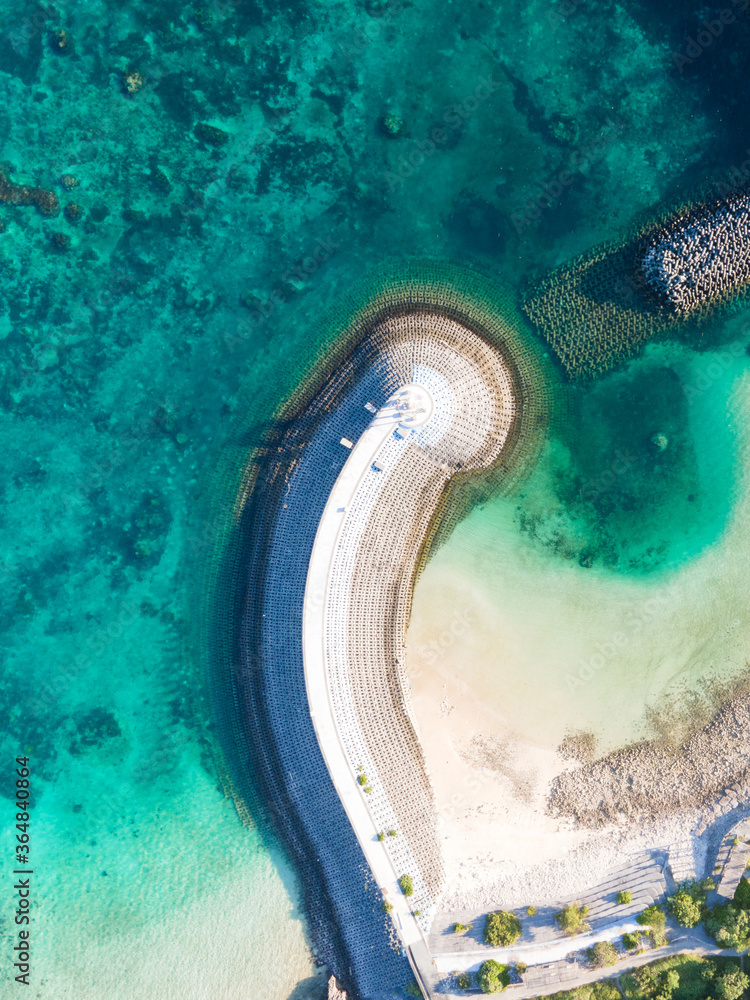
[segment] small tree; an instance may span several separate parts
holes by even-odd
[[[380,831],[377,835],[377,840],[382,843],[385,839],[386,834],[382,831]]]
[[[608,941],[599,941],[586,950],[587,957],[591,964],[596,968],[602,968],[611,966],[615,964],[618,958],[618,953],[616,948],[612,942]]]
[[[357,778],[357,781],[360,786],[366,785],[368,780],[366,774],[360,773]]]
[[[387,914],[393,911],[393,905],[387,900],[382,901],[382,908]]]
[[[624,890],[617,893],[616,900],[618,904],[622,905],[626,905],[631,903],[632,899],[632,895],[630,891]]]
[[[561,930],[566,934],[570,936],[574,936],[584,932],[590,930],[590,926],[585,919],[588,912],[588,906],[579,906],[575,903],[570,903],[561,911],[555,914],[554,918]]]
[[[461,935],[466,933],[472,929],[472,924],[466,925],[459,922],[455,922],[453,926],[453,933]]]
[[[404,896],[408,897],[412,895],[414,890],[412,877],[404,873],[399,879],[399,885]]]
[[[467,990],[471,987],[471,982],[470,977],[465,973],[463,973],[458,976],[457,983],[458,987],[463,990]]]
[[[497,911],[487,914],[484,931],[484,942],[495,947],[504,947],[512,944],[521,936],[522,928],[519,918],[509,911]]]
[[[508,967],[490,959],[483,962],[477,975],[477,983],[482,991],[486,994],[498,993],[506,988],[511,980],[508,971]]]
[[[733,903],[715,906],[706,917],[706,931],[721,948],[745,949],[750,943],[750,911],[736,907]]]
[[[527,971],[527,967],[526,963],[522,962],[518,962],[514,965],[518,974],[522,976]]]
[[[681,889],[666,901],[670,913],[677,923],[684,927],[689,928],[695,927],[701,922],[704,906],[687,891]]]
[[[636,922],[643,926],[651,927],[658,930],[664,927],[666,919],[664,911],[660,906],[653,904],[636,917]]]
[[[533,905],[529,905],[526,910],[527,914],[529,917],[533,917],[537,912],[537,908]]]
[[[679,985],[679,974],[676,969],[671,969],[659,971],[652,966],[644,966],[636,971],[633,976],[640,992],[648,1000],[670,1000]]]
[[[740,1000],[750,984],[750,978],[737,967],[730,967],[719,976],[714,979],[712,993],[719,1000]]]
[[[622,937],[623,947],[628,950],[634,950],[639,949],[641,937],[639,933],[625,933]]]

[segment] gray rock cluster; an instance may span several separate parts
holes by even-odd
[[[328,983],[328,989],[327,1000],[348,1000],[347,992],[340,988],[334,976],[330,976]]]
[[[681,747],[667,747],[652,743],[644,743],[614,752],[593,763],[562,774],[553,782],[548,807],[551,814],[572,819],[581,827],[600,828],[623,820],[642,822],[663,819],[686,810],[704,810],[702,819],[710,815],[717,817],[750,798],[750,696],[744,695],[726,705],[707,725],[697,732]]]
[[[698,212],[689,214],[667,228],[660,229],[646,241],[641,258],[641,269],[647,285],[678,315],[683,316],[734,289],[750,279],[750,195],[742,193],[711,206],[705,206]]]

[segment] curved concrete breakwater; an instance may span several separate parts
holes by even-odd
[[[385,369],[362,380],[372,396],[393,380],[399,383],[386,402],[376,412],[348,458],[332,490],[318,527],[308,571],[303,627],[303,655],[307,690],[319,743],[329,771],[373,874],[392,905],[403,943],[416,946],[429,927],[442,884],[442,867],[435,835],[430,792],[409,710],[403,641],[414,573],[421,546],[448,480],[459,469],[485,468],[500,454],[516,413],[511,376],[500,355],[460,324],[421,312],[385,322],[372,336],[390,342],[382,354]],[[415,890],[408,900],[399,892],[398,877],[410,875]],[[378,842],[377,833],[391,830],[398,834]]]
[[[236,612],[242,619],[231,675],[221,697],[234,703],[235,780],[242,785],[242,769],[259,790],[300,872],[316,953],[354,997],[398,997],[415,977],[426,995],[433,995],[439,980],[425,940],[444,883],[432,793],[410,707],[403,646],[414,579],[438,526],[458,516],[460,504],[447,493],[448,484],[484,468],[499,482],[533,455],[545,429],[548,399],[540,354],[495,314],[431,284],[428,289],[410,285],[373,303],[347,332],[351,351],[313,396],[290,420],[278,421],[253,463],[252,486],[243,501],[241,571],[246,587]],[[413,894],[405,896],[398,884],[404,874],[412,880]]]

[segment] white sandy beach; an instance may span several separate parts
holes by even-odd
[[[734,487],[737,500],[723,531],[678,571],[641,578],[581,567],[527,541],[514,520],[518,500],[500,500],[472,513],[431,560],[417,584],[407,642],[412,701],[435,794],[448,880],[446,904],[461,908],[488,902],[521,905],[552,896],[574,895],[639,848],[670,845],[690,837],[697,811],[651,826],[621,824],[605,834],[578,829],[545,813],[549,784],[556,775],[578,765],[557,751],[569,733],[593,733],[596,756],[656,734],[664,720],[679,737],[689,697],[693,697],[693,722],[712,705],[706,694],[712,680],[729,681],[745,672],[750,631],[745,570],[750,561],[750,508],[747,474],[738,463]],[[728,417],[734,424],[750,411],[750,381],[740,376],[727,388]],[[698,425],[695,431],[696,447],[709,445]],[[543,496],[542,467],[534,487]],[[746,450],[747,440],[738,440],[738,455]]]

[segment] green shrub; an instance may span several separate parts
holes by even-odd
[[[506,988],[511,980],[508,971],[508,967],[490,959],[483,962],[477,975],[477,983],[481,990],[486,994],[498,993]]]
[[[410,982],[405,991],[408,996],[422,999],[423,995],[419,987],[415,981]]]
[[[652,904],[636,917],[636,922],[643,926],[648,926],[657,929],[663,928],[666,920],[666,916],[663,909],[656,904]]]
[[[750,882],[744,877],[740,879],[732,900],[737,907],[746,910],[750,909]]]
[[[570,936],[574,936],[584,932],[590,930],[590,925],[586,922],[585,918],[588,912],[588,906],[579,906],[575,903],[570,903],[563,910],[558,913],[554,914],[554,918],[561,930]]]
[[[388,836],[391,837],[396,837],[398,832],[394,829],[390,829],[389,831],[388,829]]]
[[[515,964],[515,968],[519,975],[523,976],[527,970],[527,965],[522,962],[518,962]]]
[[[625,890],[617,893],[616,902],[621,905],[626,905],[632,902],[632,895],[630,891]]]
[[[377,839],[380,843],[381,842],[385,840],[386,834],[382,831],[377,834]]]
[[[528,916],[532,917],[537,913],[537,909],[535,906],[531,905],[529,906],[528,906],[526,911]]]
[[[414,890],[412,877],[404,873],[399,879],[399,885],[404,896],[408,897],[412,895]]]
[[[368,780],[365,774],[364,773],[360,773],[357,778],[357,780],[360,786],[363,786],[367,784],[367,780]]]
[[[721,948],[745,949],[750,943],[750,911],[736,906],[732,902],[721,905],[715,906],[706,917],[705,923],[707,932]]]
[[[649,937],[651,947],[655,949],[665,946],[667,943],[667,935],[661,930],[652,930]]]
[[[611,966],[615,964],[618,958],[618,953],[614,944],[609,941],[599,941],[586,950],[586,955],[590,963],[596,968],[602,968]]]
[[[393,909],[393,905],[387,900],[382,901],[382,908],[386,913],[390,913]]]
[[[456,922],[453,926],[452,931],[455,934],[464,934],[472,929],[472,925],[464,925],[460,922]]]
[[[641,935],[638,933],[624,933],[622,939],[623,947],[627,950],[635,950],[639,948],[641,939]]]
[[[462,974],[458,976],[457,983],[458,987],[463,990],[467,990],[471,987],[471,982],[470,977],[466,973],[462,973]]]
[[[515,914],[507,911],[495,911],[487,915],[484,930],[484,942],[495,947],[503,947],[511,945],[520,937],[522,930],[521,922]]]

